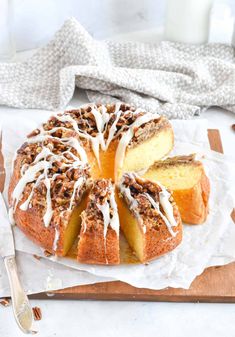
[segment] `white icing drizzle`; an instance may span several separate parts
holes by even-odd
[[[22,166],[20,172],[21,176],[22,176],[28,167],[30,165],[26,164],[22,164],[24,165]]]
[[[82,138],[88,139],[91,143],[92,149],[97,160],[99,166],[100,166],[99,153],[99,148],[101,144],[104,144],[103,131],[105,123],[107,119],[106,115],[110,116],[106,112],[100,113],[100,111],[94,105],[92,108],[91,112],[94,116],[96,123],[98,134],[94,137],[93,137],[86,132],[82,130],[79,130],[76,120],[71,117],[70,115],[66,114],[61,116],[57,115],[55,116],[59,121],[64,122],[69,122],[72,126],[75,132]],[[58,130],[65,130],[67,131],[71,129],[61,126],[60,126],[47,131],[43,129],[42,133],[46,135],[56,132]],[[84,148],[83,151],[85,152]]]
[[[159,184],[159,185],[162,189],[162,190],[159,194],[159,200],[162,207],[166,215],[166,216],[170,223],[172,227],[177,226],[177,223],[174,217],[173,211],[173,207],[169,200],[169,199],[171,196],[171,195],[163,186]]]
[[[67,114],[62,114],[64,115],[59,116],[61,115],[56,115],[56,119],[62,122],[70,122],[73,127],[73,129],[77,132],[79,132],[78,126],[76,121],[69,115]]]
[[[144,234],[146,231],[146,227],[143,223],[143,220],[137,210],[138,206],[138,202],[136,199],[132,197],[131,192],[129,187],[125,187],[123,183],[124,181],[124,175],[121,180],[119,185],[119,189],[122,195],[126,196],[129,202],[129,209],[133,211],[139,223],[142,227]],[[129,176],[133,179],[135,178],[135,174],[133,173],[128,173]]]
[[[105,150],[107,150],[111,142],[112,141],[117,130],[117,123],[119,119],[122,112],[120,109],[119,111],[117,111],[115,120],[111,126],[109,130],[109,132],[107,140],[105,146]]]
[[[120,226],[118,212],[117,206],[114,195],[114,189],[112,185],[108,187],[110,191],[111,192],[109,201],[107,200],[102,204],[97,204],[98,209],[101,211],[103,217],[104,225],[104,229],[103,233],[104,237],[104,244],[105,252],[106,264],[108,264],[107,256],[106,251],[106,237],[108,229],[109,224],[111,228],[116,232],[117,236],[119,236],[119,228]],[[110,216],[111,208],[113,212],[112,217]]]
[[[109,120],[109,115],[108,113],[108,118],[107,120],[106,112],[103,108],[101,113],[97,108],[92,107],[91,113],[92,113],[95,119],[98,132],[98,133],[102,133],[104,129],[105,125]]]
[[[117,130],[117,128],[116,126],[122,112],[122,110],[120,110],[121,103],[117,103],[115,107],[115,111],[114,112],[115,116],[115,120],[114,121],[109,129],[109,133],[105,144],[103,149],[105,152],[108,148],[111,142],[115,137],[114,136]],[[108,124],[111,117],[111,115],[110,114],[109,119],[106,119],[106,124],[105,131],[106,129]]]
[[[69,207],[69,211],[71,211],[73,204],[78,188],[82,186],[84,182],[84,177],[79,177],[79,178],[75,183],[73,188],[73,192],[71,198]]]
[[[31,165],[18,182],[12,194],[14,209],[15,209],[18,203],[27,184],[32,182],[37,179],[36,178],[37,173],[43,170],[47,169],[51,167],[51,163],[47,161],[43,160],[44,161],[41,161],[32,166]]]
[[[143,220],[140,215],[138,211],[137,210],[138,204],[137,200],[136,200],[132,197],[131,192],[129,187],[123,187],[122,185],[122,188],[120,190],[122,194],[126,196],[126,197],[129,201],[130,202],[129,209],[133,211],[139,223],[142,227],[144,233],[146,233],[146,227],[143,222]]]
[[[159,214],[165,223],[168,229],[168,230],[173,237],[177,236],[176,235],[176,233],[172,230],[171,225],[171,224],[166,216],[164,216],[164,215],[160,210],[159,203],[156,202],[148,193],[144,193],[144,194],[154,208]]]
[[[108,201],[105,201],[105,203],[101,205],[102,204],[97,204],[98,209],[100,210],[103,216],[104,224],[104,237],[106,237],[108,228],[108,226],[110,223],[110,207]]]
[[[86,152],[82,146],[80,145],[79,141],[75,138],[70,138],[69,140],[68,138],[67,145],[68,145],[75,149],[78,153],[82,162],[85,163],[89,162],[88,161],[87,157]],[[63,141],[65,142],[66,139],[64,137]],[[73,157],[74,156],[72,152],[70,153]]]
[[[120,169],[121,169],[123,165],[126,148],[128,145],[134,134],[134,132],[135,128],[139,127],[144,124],[159,117],[159,115],[150,113],[145,113],[145,114],[139,117],[130,125],[128,129],[122,136],[120,140],[116,151],[115,160],[115,179],[117,182],[119,168]]]
[[[117,236],[119,236],[119,227],[120,227],[118,211],[117,205],[115,199],[114,192],[113,190],[110,196],[110,205],[113,211],[113,214],[111,219],[110,220],[110,225],[112,229],[116,232]]]
[[[85,233],[87,229],[86,221],[84,219],[82,215],[84,214],[82,212],[81,216],[82,220],[82,226],[83,230],[82,233]]]
[[[105,127],[105,125],[106,127],[110,119],[110,115],[111,114],[107,113],[107,109],[106,106],[102,105],[101,108],[102,117],[103,123],[103,130]],[[118,105],[117,103],[115,110],[115,112]],[[119,107],[120,109],[120,104]]]
[[[73,148],[78,152],[80,159],[83,163],[87,163],[87,156],[85,151],[83,147],[82,147],[77,139],[73,137],[69,138],[60,138],[51,136],[45,133],[45,134],[35,136],[28,139],[27,141],[29,144],[38,143],[42,143],[47,140],[50,139],[58,141],[65,145],[69,146]],[[50,154],[54,156],[56,156],[54,153],[50,152],[50,153],[46,151],[50,150],[46,147],[43,147],[42,153],[41,155],[41,151],[38,156],[42,156],[47,153],[48,155]],[[63,158],[61,156],[57,156],[58,160],[59,159]],[[55,132],[59,128],[56,128]],[[71,151],[70,153],[72,155],[73,155]]]
[[[97,204],[98,209],[102,212],[104,223],[104,237],[106,237],[106,236],[109,224],[110,226],[116,233],[118,237],[119,235],[119,225],[120,227],[119,220],[118,211],[116,201],[115,202],[114,190],[113,186],[109,186],[110,194],[109,202],[107,199],[104,204]],[[111,210],[111,208],[113,212],[112,217],[110,216]]]
[[[50,149],[46,147],[43,147],[41,152],[35,157],[34,162],[34,163],[38,163],[40,160],[45,159],[46,159],[47,156],[52,155],[54,154],[50,151]]]
[[[54,249],[52,250],[56,252],[58,244],[59,238],[60,238],[60,234],[59,230],[55,227],[55,233],[54,237],[53,246],[52,248]]]
[[[34,189],[38,186],[40,182],[44,177],[44,176],[42,173],[37,179],[28,197],[25,202],[20,205],[20,209],[24,211],[26,211],[28,208],[34,192]]]
[[[104,249],[106,264],[108,264],[107,254],[106,249],[107,251],[106,244],[106,238],[108,227],[108,226],[110,223],[110,211],[109,204],[106,200],[105,203],[101,205],[99,204],[97,204],[98,209],[100,210],[103,216],[104,228]]]
[[[122,194],[126,196],[130,203],[129,207],[131,210],[135,210],[138,206],[138,204],[137,200],[132,197],[131,192],[129,187],[125,187],[121,182],[120,186],[120,190]]]
[[[99,134],[95,136],[97,137],[92,137],[90,138],[93,152],[94,152],[96,158],[99,166],[100,167],[99,151],[99,144],[100,146],[99,139],[100,139],[99,135]]]
[[[159,200],[160,204],[162,207],[166,216],[161,212],[160,208],[159,203],[154,200],[148,193],[143,193],[143,194],[149,201],[154,208],[159,214],[162,218],[166,225],[170,233],[173,237],[175,237],[177,233],[172,230],[172,226],[173,227],[177,226],[177,223],[174,217],[173,212],[173,207],[169,200],[169,199],[171,195],[166,189],[166,188],[159,183],[156,183],[161,187],[162,191],[159,192]],[[138,220],[142,220],[140,224],[142,225],[143,231],[145,234],[146,230],[146,226],[143,225],[143,221],[139,214],[137,210],[138,205],[138,201],[136,199],[132,197],[131,192],[129,187],[125,187],[123,183],[125,178],[123,176],[121,181],[119,185],[120,192],[124,195],[126,196],[130,203],[130,208],[134,213],[137,216]],[[136,175],[135,173],[128,173],[128,176],[132,179],[134,179]],[[146,179],[140,178],[144,181]]]
[[[46,211],[43,217],[45,227],[48,227],[51,221],[53,214],[51,199],[51,185],[50,180],[47,175],[47,171],[45,169],[44,173],[45,177],[44,183],[47,189],[46,196]]]

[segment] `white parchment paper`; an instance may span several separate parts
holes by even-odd
[[[50,290],[80,284],[86,284],[111,280],[120,280],[136,286],[154,289],[161,289],[169,286],[176,287],[188,288],[196,276],[203,272],[206,267],[216,265],[223,265],[235,260],[235,226],[232,221],[230,215],[233,205],[233,193],[235,164],[223,155],[210,151],[207,136],[207,122],[203,120],[172,120],[175,134],[175,147],[171,154],[187,154],[196,152],[204,164],[211,183],[210,213],[205,224],[194,226],[185,225],[182,244],[172,252],[146,265],[96,266],[81,264],[69,259],[53,257],[45,258],[41,249],[25,237],[18,228],[14,226],[14,232],[19,270],[26,290],[30,293]],[[25,135],[37,126],[39,122],[44,121],[50,116],[51,112],[34,110],[16,111],[7,108],[6,112],[1,113],[1,121],[3,132],[3,149],[6,171],[6,181],[4,195],[6,199],[12,159],[16,150],[25,139]],[[5,296],[9,291],[3,265],[0,260],[0,296]],[[43,257],[39,260],[34,259],[33,254]]]

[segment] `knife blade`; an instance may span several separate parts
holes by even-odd
[[[9,256],[15,256],[15,248],[14,241],[11,224],[10,225],[7,209],[1,192],[0,194],[0,254],[3,258]]]

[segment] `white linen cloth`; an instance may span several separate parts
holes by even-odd
[[[22,108],[37,108],[50,110],[63,109],[73,96],[75,86],[86,90],[89,100],[103,103],[118,100],[134,104],[153,112],[157,111],[171,118],[188,118],[210,106],[219,106],[235,112],[235,60],[233,47],[220,44],[211,44],[197,46],[163,41],[159,44],[131,42],[98,41],[93,39],[75,19],[68,19],[51,42],[26,61],[21,63],[0,63],[0,104]]]

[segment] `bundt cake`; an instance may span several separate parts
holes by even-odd
[[[173,197],[179,209],[181,216],[183,222],[190,224],[198,224],[202,223],[206,220],[208,212],[208,203],[210,191],[210,187],[209,180],[205,173],[203,165],[199,160],[195,160],[195,155],[189,155],[187,156],[178,156],[155,162],[145,173],[143,177],[155,182],[159,182],[168,188],[173,192]]]
[[[57,114],[28,135],[26,142],[18,150],[9,187],[9,215],[11,220],[34,242],[53,254],[65,256],[79,237],[77,252],[77,260],[83,263],[119,264],[119,220],[123,231],[129,243],[141,261],[145,262],[170,251],[180,243],[182,235],[182,228],[179,212],[170,192],[162,186],[171,187],[160,178],[160,170],[165,171],[158,161],[171,151],[174,141],[173,131],[168,119],[125,104],[98,105],[90,104],[79,109]],[[185,172],[186,179],[172,186],[174,190],[183,190],[188,176]],[[132,172],[138,172],[150,167],[142,178]]]
[[[17,152],[9,188],[10,217],[29,238],[47,250],[60,256],[66,255],[80,231],[81,219],[80,215],[86,207],[86,201],[92,179],[109,178],[118,180],[124,171],[136,171],[152,164],[170,151],[173,146],[173,130],[168,120],[164,117],[144,111],[124,104],[102,105],[91,104],[76,110],[68,111],[52,117],[29,135],[26,141]],[[89,213],[89,207],[83,215],[83,224]],[[111,263],[118,263],[118,257],[115,261],[110,258]],[[78,251],[82,251],[82,241]],[[102,186],[106,183],[100,182]]]
[[[82,221],[80,234],[80,238],[78,244],[78,251],[77,258],[79,262],[95,264],[120,264],[119,243],[119,218],[116,201],[115,200],[114,187],[109,179],[104,179],[94,180],[92,189],[89,195],[88,203],[86,208],[81,215]]]
[[[123,175],[118,187],[120,192],[120,197],[118,204],[121,228],[129,244],[135,252],[140,261],[144,263],[153,259],[174,249],[182,241],[182,224],[180,215],[177,206],[172,197],[170,191],[161,185],[140,177],[134,173],[128,173]]]

